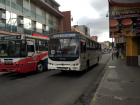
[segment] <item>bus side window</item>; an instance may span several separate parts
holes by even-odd
[[[86,43],[82,42],[81,43],[81,53],[85,53],[86,51]]]
[[[46,51],[48,51],[48,44],[49,46],[48,41],[46,41],[46,46],[45,44],[46,48]]]
[[[36,51],[38,51],[38,40],[35,40]]]
[[[34,53],[34,42],[32,41],[27,41],[27,48],[28,56],[32,56]]]
[[[90,44],[88,39],[86,39],[86,44],[87,50],[90,50]]]
[[[26,57],[26,48],[25,41],[22,41],[21,46],[21,55],[22,57]]]
[[[92,50],[92,41],[90,41],[90,50]]]
[[[93,50],[95,50],[95,42],[93,42]]]
[[[46,46],[46,40],[39,40],[39,51],[47,51]]]

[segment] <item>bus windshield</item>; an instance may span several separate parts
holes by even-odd
[[[56,38],[58,39],[52,39],[50,40],[50,44],[49,57],[78,57],[79,55],[79,39],[72,39],[74,38],[66,39],[60,39]]]
[[[13,40],[11,41],[0,41],[0,57],[25,57],[26,55],[26,53],[25,40]]]

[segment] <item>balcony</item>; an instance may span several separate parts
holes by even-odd
[[[56,9],[53,7],[54,5],[50,3],[52,1],[53,3],[53,0],[30,0],[32,1],[39,6],[43,8],[52,14],[58,17],[63,17],[63,15],[58,11],[60,10]],[[58,5],[59,7],[59,4]]]
[[[53,0],[42,0],[44,1],[52,7],[58,11],[59,11],[59,7],[60,5],[56,2]]]

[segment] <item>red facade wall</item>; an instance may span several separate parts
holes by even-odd
[[[93,39],[97,41],[98,39],[98,37],[96,36],[92,36],[92,40]]]
[[[64,32],[71,31],[71,11],[64,11],[66,12],[61,12],[61,13],[63,16],[63,18],[60,18],[59,21],[59,30],[60,32]]]

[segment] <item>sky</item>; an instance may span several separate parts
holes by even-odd
[[[99,42],[110,41],[111,43],[112,39],[110,38],[109,37],[109,18],[106,17],[106,16],[108,9],[108,0],[54,0],[60,4],[59,10],[62,11],[71,11],[71,14],[73,18],[73,21],[71,23],[72,27],[74,25],[86,25],[90,30],[90,36],[98,36],[98,40]]]

